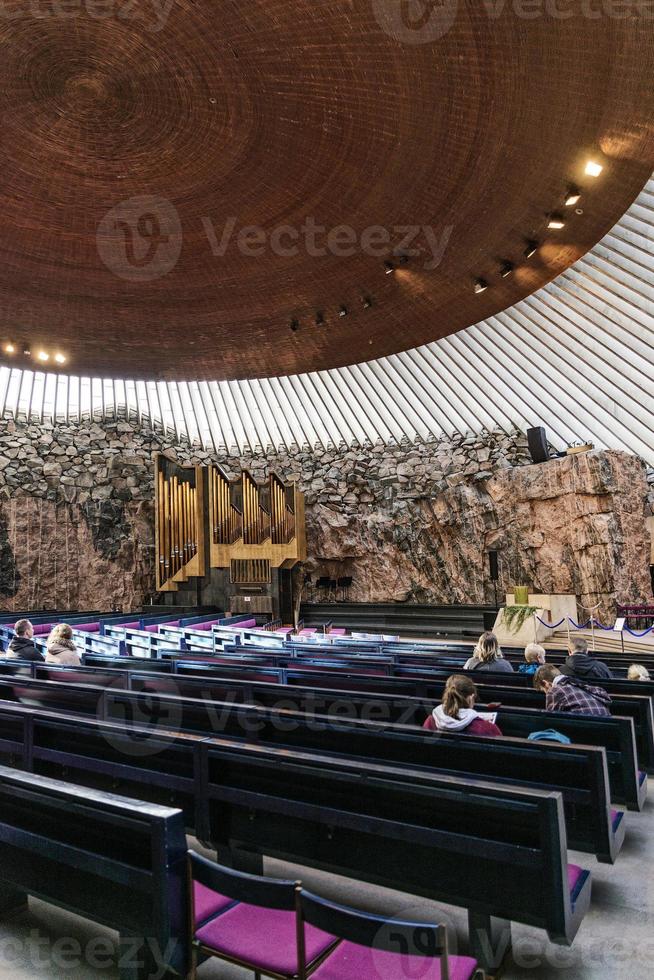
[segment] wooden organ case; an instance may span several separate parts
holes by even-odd
[[[304,496],[293,483],[286,484],[273,472],[264,484],[259,484],[247,470],[242,471],[240,478],[230,481],[218,465],[208,468],[210,531],[209,562],[211,568],[224,570],[231,613],[269,614],[275,617],[289,614],[280,595],[290,589],[290,571],[294,565],[306,559],[306,543],[304,509]]]
[[[287,484],[274,472],[264,482],[260,484],[246,469],[235,479],[230,479],[218,465],[182,467],[158,453],[155,458],[155,483],[157,592],[182,592],[191,578],[195,578],[197,594],[206,602],[223,606],[233,613],[263,614],[292,620],[291,569],[306,558],[304,496],[293,482]]]
[[[182,467],[161,454],[155,454],[155,522],[156,584],[158,592],[175,592],[193,577],[200,577],[206,574],[205,534],[204,530],[205,496],[203,466]]]

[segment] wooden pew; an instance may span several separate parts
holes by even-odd
[[[5,915],[25,908],[29,894],[116,929],[120,934],[119,959],[121,980],[145,980],[153,976],[170,978],[184,976],[188,964],[187,921],[186,839],[181,811],[140,802],[0,766],[0,908]]]
[[[109,787],[139,798],[173,799],[183,803],[187,820],[200,839],[218,848],[220,859],[251,870],[260,866],[260,854],[269,854],[468,908],[472,950],[490,970],[501,957],[510,935],[509,919],[546,929],[552,941],[571,943],[590,900],[590,873],[576,869],[569,881],[562,800],[560,793],[507,786],[416,769],[407,778],[406,768],[211,738],[176,737],[166,732],[55,715],[9,705],[0,707],[0,720],[24,726],[21,763],[41,776],[66,776],[87,787]],[[494,947],[496,932],[490,917],[501,919],[502,948]],[[14,733],[15,752],[21,736]]]

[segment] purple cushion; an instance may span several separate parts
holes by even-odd
[[[72,627],[76,630],[93,633],[98,632],[100,628],[99,623],[95,622],[96,623],[77,624]]]
[[[140,629],[140,621],[134,621],[128,623],[118,624],[121,628],[126,629]]]
[[[311,976],[313,980],[408,980],[408,978],[421,978],[421,980],[440,980],[441,974],[440,962],[438,958],[430,958],[372,949],[348,942],[343,940]],[[477,968],[477,961],[469,957],[457,956],[448,956],[450,980],[470,980]]]
[[[187,627],[190,629],[197,630],[206,631],[210,630],[214,624],[218,623],[217,619],[201,623],[191,624]]]
[[[42,635],[49,634],[53,628],[53,624],[50,623],[46,624],[38,624],[34,626],[34,635]]]
[[[212,890],[198,882],[193,881],[193,892],[195,919],[196,927],[233,904],[233,900]]]
[[[315,634],[317,630],[315,629],[317,628],[304,628],[300,631],[300,635],[304,636],[311,635]]]
[[[330,634],[336,635],[343,636],[347,633],[345,628],[333,628],[330,630]]]
[[[275,630],[276,634],[277,633],[285,634],[286,635],[294,631],[292,627],[280,627]]]
[[[298,971],[296,927],[295,912],[262,908],[246,903],[238,903],[196,931],[196,939],[216,952],[245,961],[257,969],[268,970],[286,976],[295,976]],[[306,955],[310,962],[317,957],[334,941],[332,936],[308,925],[305,929]]]

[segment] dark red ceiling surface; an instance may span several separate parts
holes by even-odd
[[[590,248],[626,210],[654,168],[654,25],[637,2],[497,3],[413,0],[146,0],[4,0],[0,20],[0,342],[18,348],[5,362],[26,368],[40,350],[64,352],[69,373],[141,378],[216,379],[271,375],[334,367],[395,352],[441,337],[498,312],[544,284]],[[416,225],[423,230],[404,247],[420,252],[386,276],[384,264]],[[569,184],[579,185],[581,214],[562,203]],[[561,210],[567,219],[563,230],[548,231],[546,214]],[[605,166],[597,180],[584,175],[588,158]],[[543,243],[531,260],[522,256],[528,237]],[[516,265],[512,275],[502,280],[498,265],[507,259]],[[472,290],[476,276],[490,283],[480,296]]]

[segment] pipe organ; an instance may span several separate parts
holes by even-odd
[[[177,591],[181,583],[186,583],[190,578],[204,575],[206,571],[203,518],[204,514],[204,479],[203,468],[199,466],[184,468],[158,453],[155,458],[155,535],[157,591]]]
[[[157,587],[159,591],[176,591],[192,576],[207,577],[201,588],[210,587],[233,612],[264,612],[279,615],[279,586],[296,563],[306,558],[304,496],[293,482],[287,484],[274,472],[261,484],[246,469],[232,481],[219,466],[182,468],[159,454],[156,459]]]

